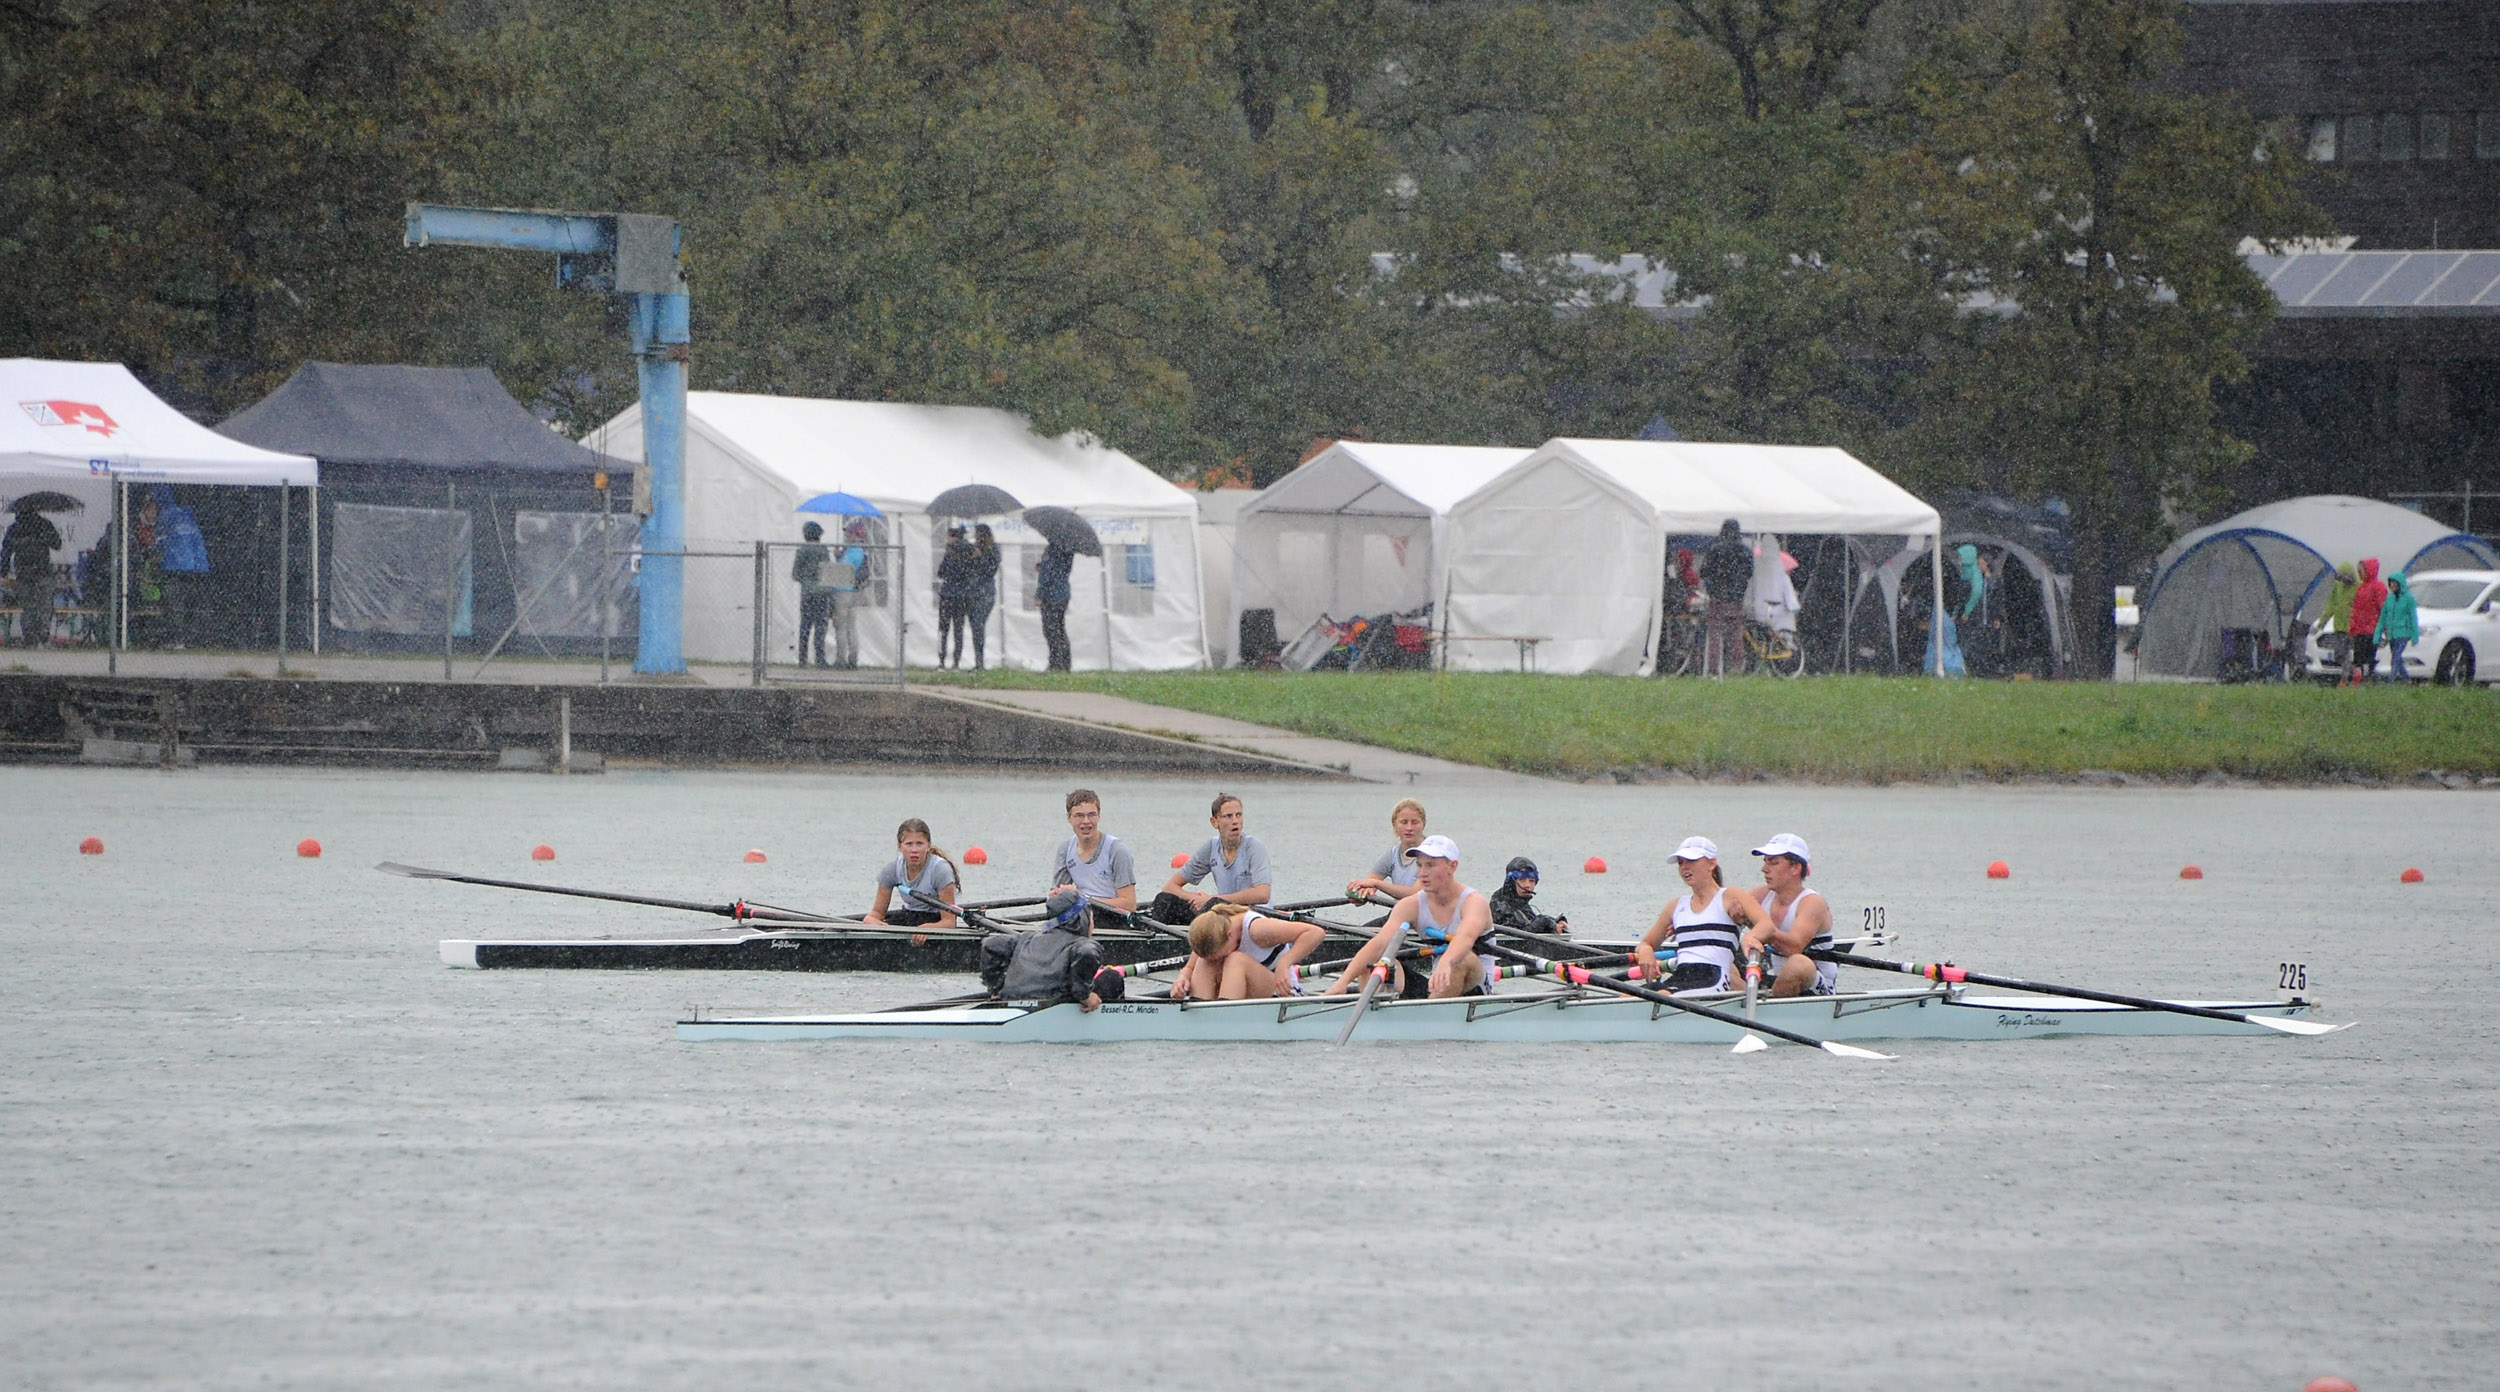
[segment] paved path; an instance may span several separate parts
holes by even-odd
[[[1551,786],[1548,781],[1521,774],[1351,742],[1307,735],[1237,720],[1096,693],[956,687],[914,688],[1101,725],[1175,737],[1257,753],[1294,762],[1342,769],[1358,780],[1403,787],[1438,788],[1506,786]]]

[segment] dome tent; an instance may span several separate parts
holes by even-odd
[[[2453,531],[2421,514],[2380,501],[2341,495],[2317,495],[2262,505],[2182,536],[2159,556],[2143,605],[2138,651],[2138,670],[2151,675],[2207,679],[2220,676],[2225,630],[2255,630],[2278,642],[2289,640],[2294,622],[2314,621],[2334,566],[2376,557],[2384,574],[2439,568],[2492,568],[2496,561],[2490,546],[2473,536]]]

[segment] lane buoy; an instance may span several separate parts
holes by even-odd
[[[296,848],[296,854],[302,858],[319,858],[322,853],[322,847],[320,842],[314,838],[308,837],[300,840]]]
[[[533,861],[552,861],[555,857],[555,850],[549,845],[541,844],[533,848],[530,854]]]
[[[88,836],[79,843],[79,853],[83,855],[103,855],[104,847],[100,838],[93,836]]]
[[[2204,873],[2199,866],[2191,864],[2182,868],[2178,877],[2183,880],[2200,880],[2204,878]]]
[[[2010,878],[2010,866],[2004,860],[1998,860],[1990,863],[1986,870],[1987,877],[1993,879],[2005,879]]]
[[[963,863],[974,865],[982,865],[987,863],[989,858],[987,852],[977,844],[966,848],[962,856]]]
[[[1189,859],[1188,853],[1175,853],[1172,857],[1170,862],[1171,868],[1178,869],[1184,867]]]
[[[2312,1380],[2305,1385],[2304,1392],[2358,1392],[2356,1385],[2349,1380],[2338,1376],[2323,1376]]]
[[[766,853],[759,849],[750,849],[744,853],[743,863],[765,863],[767,859]]]
[[[1591,856],[1585,862],[1583,868],[1585,874],[1602,874],[1607,873],[1607,864],[1603,858],[1598,856]]]
[[[2418,868],[2408,867],[2399,876],[2401,883],[2423,883],[2425,878],[2423,871]]]

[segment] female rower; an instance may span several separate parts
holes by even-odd
[[[864,918],[864,923],[908,927],[956,928],[957,871],[951,859],[932,845],[930,829],[923,819],[914,818],[903,821],[897,831],[898,856],[879,871],[875,904]],[[899,890],[904,906],[894,908],[894,899]]]
[[[1325,934],[1320,926],[1279,918],[1239,904],[1219,901],[1193,920],[1187,933],[1192,956],[1171,986],[1172,999],[1248,999],[1297,994],[1295,967],[1317,948]]]
[[[1766,915],[1745,891],[1723,887],[1718,866],[1718,847],[1706,837],[1686,837],[1675,853],[1678,871],[1689,892],[1665,908],[1639,942],[1634,953],[1644,981],[1658,980],[1659,965],[1655,950],[1672,928],[1675,966],[1663,985],[1672,994],[1700,994],[1735,989],[1739,930],[1767,923]]]
[[[1407,798],[1398,801],[1392,808],[1391,825],[1398,842],[1378,858],[1370,873],[1348,882],[1347,891],[1349,898],[1373,893],[1396,901],[1411,897],[1417,890],[1417,868],[1408,853],[1425,839],[1426,811],[1418,800]],[[1387,922],[1384,918],[1371,925],[1376,927]]]

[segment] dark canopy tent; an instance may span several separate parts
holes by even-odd
[[[631,515],[608,516],[593,478],[613,468],[609,460],[559,435],[511,396],[488,369],[307,363],[272,394],[216,427],[231,439],[317,457],[324,465],[318,532],[298,555],[323,547],[318,586],[327,639],[334,645],[364,651],[443,650],[447,616],[454,645],[472,652],[487,649],[522,617],[513,646],[547,653],[596,651],[604,627],[629,654],[636,625],[625,551],[635,543]]]

